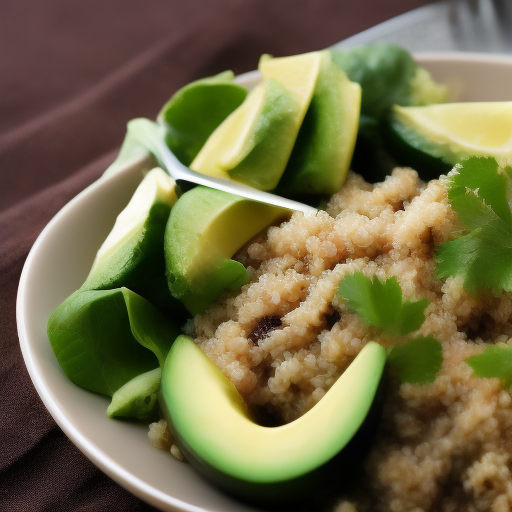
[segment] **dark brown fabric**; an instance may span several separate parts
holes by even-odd
[[[42,228],[65,203],[100,175],[114,157],[124,135],[126,122],[136,116],[154,117],[167,98],[182,85],[194,79],[231,69],[238,73],[255,68],[260,54],[288,55],[323,48],[371,26],[428,2],[424,0],[244,0],[150,0],[0,0],[0,449],[0,511],[142,511],[155,510],[127,492],[101,473],[69,442],[46,411],[27,374],[19,348],[15,320],[15,301],[19,276],[28,251]]]

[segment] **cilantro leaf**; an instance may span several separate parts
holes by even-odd
[[[464,223],[471,225],[473,214],[472,209],[479,202],[478,208],[488,213],[492,212],[510,225],[512,225],[512,216],[507,198],[507,190],[509,182],[508,176],[498,165],[497,161],[491,157],[471,157],[462,163],[455,166],[453,174],[449,175],[448,197],[453,208],[459,215]]]
[[[338,295],[346,302],[349,309],[359,315],[370,324],[381,329],[385,333],[392,336],[402,336],[415,331],[420,328],[425,319],[424,311],[430,302],[425,299],[414,301],[403,300],[401,288],[396,277],[388,278],[384,283],[375,275],[372,280],[360,272],[355,272],[354,274],[348,275],[342,280],[338,287]]]
[[[436,275],[441,278],[457,275],[463,276],[465,288],[470,291],[487,288],[498,294],[502,290],[512,292],[512,214],[506,197],[511,184],[506,170],[501,169],[494,158],[482,157],[472,157],[456,166],[448,181],[448,199],[464,225],[463,236],[439,246],[435,257],[437,264]]]
[[[442,347],[440,343],[432,336],[413,338],[403,345],[394,346],[391,350],[388,356],[388,363],[398,370],[401,381],[405,383],[420,384],[426,384],[434,381],[442,365],[443,360]]]
[[[482,353],[470,357],[465,361],[473,370],[473,375],[477,377],[498,378],[502,381],[502,385],[506,389],[512,388],[512,347],[504,344],[489,345]]]

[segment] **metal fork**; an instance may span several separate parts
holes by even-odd
[[[468,51],[479,52],[512,53],[512,0],[449,0],[433,3],[403,14],[342,41],[333,46],[337,48],[346,48],[378,42],[387,42],[399,45],[412,52],[423,51]]]
[[[247,198],[253,200],[277,206],[296,211],[300,211],[306,214],[316,214],[317,209],[308,205],[270,193],[262,191],[234,181],[205,175],[192,170],[181,163],[165,144],[161,144],[159,148],[159,157],[172,178],[176,181],[177,185],[184,191],[189,189],[191,183],[205,186]]]

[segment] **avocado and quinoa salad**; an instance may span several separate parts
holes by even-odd
[[[447,87],[436,83],[403,49],[383,44],[342,51],[325,51],[284,58],[261,57],[262,82],[249,92],[235,82],[231,71],[191,83],[176,93],[163,108],[156,123],[142,118],[129,122],[127,135],[111,173],[140,154],[150,154],[158,166],[148,171],[98,253],[85,283],[51,313],[47,335],[61,367],[74,384],[112,398],[107,415],[147,423],[152,444],[189,463],[219,488],[243,500],[275,509],[351,512],[505,512],[512,509],[512,103],[448,103]],[[294,212],[201,186],[183,193],[162,167],[162,141],[187,167],[207,175],[230,179],[317,206],[317,214]]]

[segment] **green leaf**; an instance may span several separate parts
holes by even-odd
[[[198,80],[187,85],[174,94],[160,112],[159,119],[166,127],[166,140],[169,147],[180,161],[188,167],[211,134],[225,119],[230,114],[241,105],[247,94],[247,90],[234,82],[234,74],[230,70],[215,76]]]
[[[442,347],[438,340],[431,336],[421,337],[410,339],[406,344],[393,347],[388,356],[388,363],[398,370],[401,381],[405,383],[418,384],[426,384],[434,381],[442,365],[443,360]]]
[[[159,366],[163,361],[172,343],[179,332],[179,328],[174,325],[148,302],[125,287],[112,290],[75,292],[56,308],[50,317],[47,328],[49,340],[59,363],[70,380],[76,384],[91,391],[110,396],[125,383],[137,376]]]
[[[367,181],[374,182],[382,181],[396,165],[393,156],[389,153],[381,122],[384,115],[393,105],[414,106],[445,102],[447,95],[447,88],[434,82],[429,73],[418,65],[407,51],[402,48],[386,43],[380,43],[343,50],[331,50],[332,59],[347,75],[349,79],[360,84],[362,88],[361,114],[358,135],[351,168],[363,176]]]
[[[473,375],[477,377],[494,378],[500,379],[504,388],[509,390],[512,386],[512,347],[504,344],[489,345],[482,353],[466,359],[466,363],[473,369]]]
[[[507,192],[510,185],[508,176],[504,170],[499,167],[495,159],[491,157],[470,157],[461,164],[457,164],[449,177],[448,186],[448,198],[453,208],[468,228],[479,227],[481,223],[494,218],[493,213],[512,226],[512,215],[507,198]]]
[[[127,127],[127,132],[119,153],[116,159],[105,171],[105,175],[113,174],[124,168],[128,164],[144,157],[146,157],[149,161],[145,168],[148,170],[152,168],[157,164],[164,169],[166,169],[161,155],[162,151],[161,147],[167,147],[165,143],[165,128],[152,121],[144,118],[137,118],[128,122]]]
[[[175,324],[170,321],[169,317],[164,318],[162,314],[146,300],[138,294],[132,292],[126,288],[122,288],[124,298],[132,333],[136,340],[144,347],[151,351],[157,358],[160,366],[163,366],[166,357],[171,345],[174,340],[180,333],[180,328]]]
[[[144,157],[152,157],[147,169],[153,168],[155,162],[165,169],[162,156],[162,145],[168,146],[182,163],[188,166],[211,134],[223,120],[241,104],[247,95],[247,89],[233,82],[234,76],[230,70],[218,75],[192,82],[175,93],[162,109],[158,117],[161,125],[144,118],[132,119],[127,126],[127,132],[119,153],[116,159],[104,173],[113,174],[128,164]]]
[[[396,277],[388,278],[384,283],[375,276],[371,280],[361,272],[356,272],[345,277],[338,287],[338,295],[346,302],[349,309],[358,314],[370,324],[381,329],[385,334],[393,336],[402,336],[418,330],[425,320],[424,312],[429,303],[425,298],[417,301],[402,300],[402,291]]]
[[[462,276],[465,288],[469,291],[475,291],[486,288],[498,295],[503,290],[512,293],[512,214],[509,207],[507,197],[510,186],[510,179],[507,174],[508,170],[500,168],[494,158],[482,157],[472,157],[455,167],[448,181],[448,197],[453,209],[459,216],[464,228],[462,236],[439,246],[435,258],[437,265],[436,273],[439,279],[457,275]]]
[[[362,97],[361,114],[377,117],[393,104],[409,105],[412,80],[416,73],[417,65],[410,54],[405,50],[396,46],[385,43],[351,48],[347,50],[331,50],[333,60],[347,75],[351,81],[358,82],[362,88]]]

